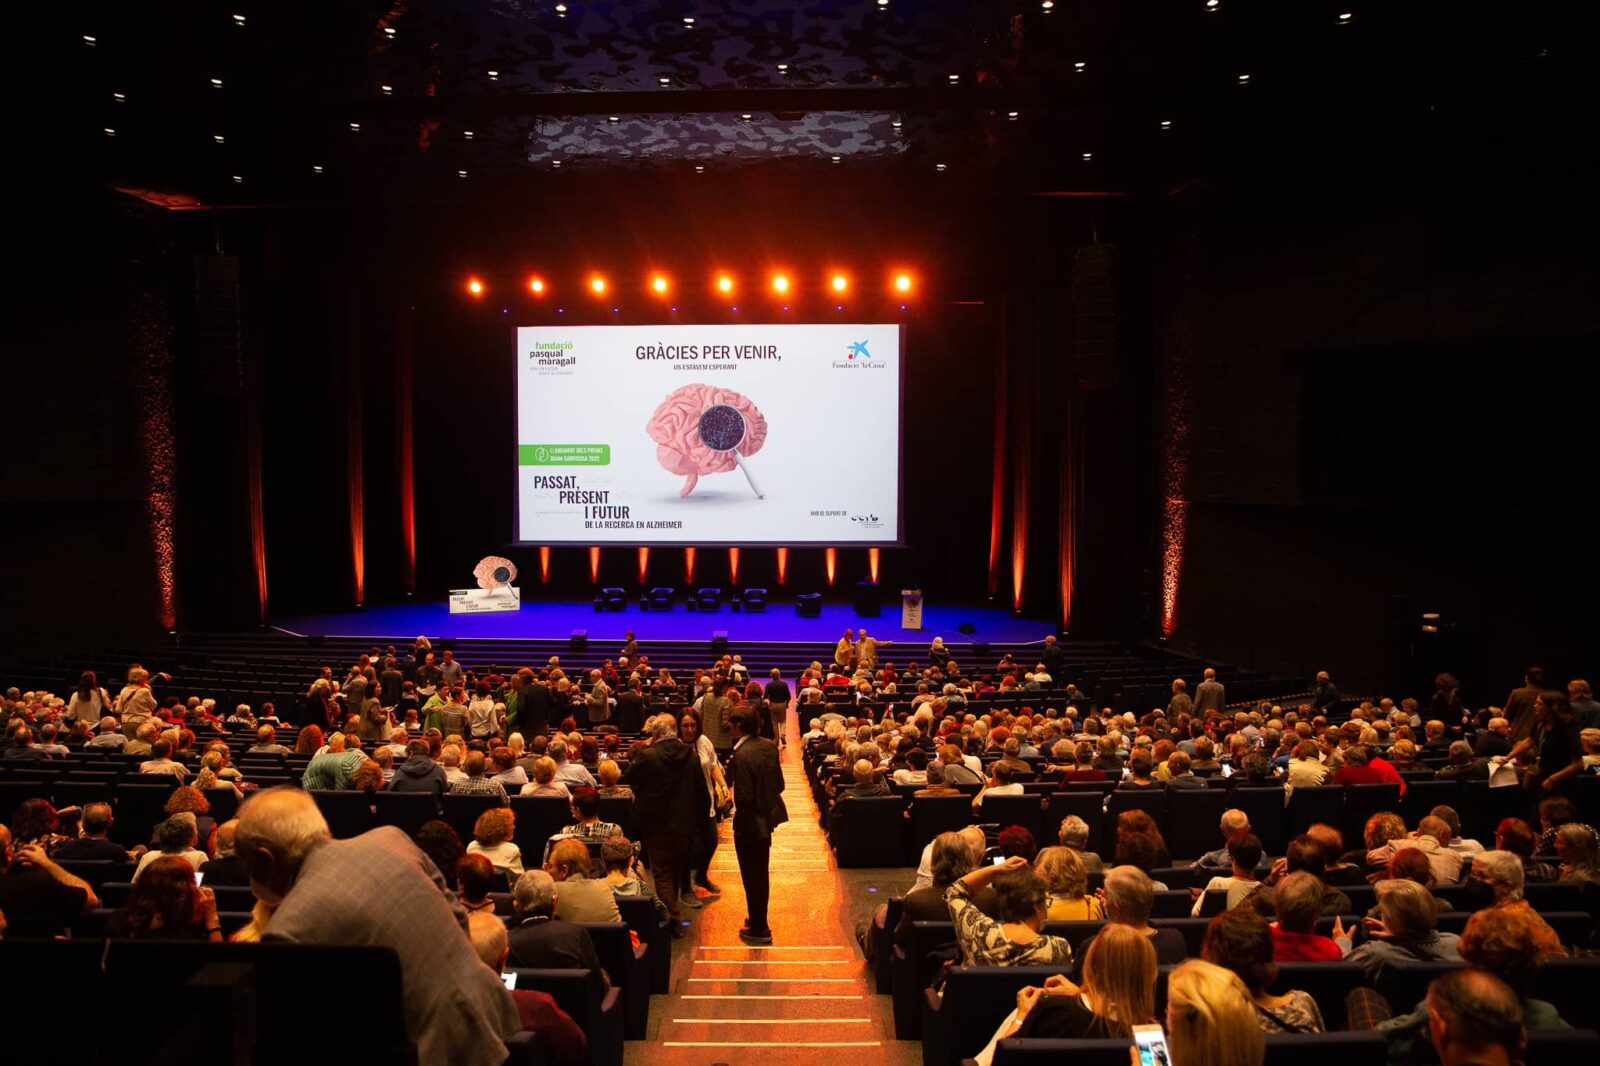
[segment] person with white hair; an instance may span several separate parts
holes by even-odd
[[[467,916],[437,868],[400,829],[384,826],[350,839],[334,841],[312,797],[301,789],[273,788],[254,795],[240,808],[234,848],[246,867],[254,894],[272,913],[259,928],[262,940],[329,945],[382,945],[393,949],[399,959],[408,1036],[416,1044],[418,1062],[497,1066],[510,1054],[503,1040],[521,1028],[515,1006],[498,977],[480,963],[466,935]]]

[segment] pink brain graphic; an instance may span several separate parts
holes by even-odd
[[[736,450],[742,456],[754,455],[763,446],[768,429],[764,417],[749,399],[735,391],[704,384],[687,384],[671,392],[656,409],[645,427],[648,434],[657,444],[657,459],[667,471],[687,477],[679,496],[684,497],[692,493],[700,476],[734,470],[736,466],[733,451],[714,451],[700,438],[700,420],[705,411],[716,405],[729,405],[744,416],[746,434]]]

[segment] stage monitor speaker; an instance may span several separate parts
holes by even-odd
[[[711,647],[712,653],[715,657],[719,658],[727,653],[728,641],[728,635],[727,631],[721,630],[714,630],[711,639]]]
[[[879,617],[881,613],[880,587],[878,582],[863,580],[856,583],[854,606],[855,613],[859,616],[866,617]]]
[[[585,649],[587,641],[588,634],[586,629],[572,629],[569,640],[569,648],[574,653],[580,653]]]
[[[822,597],[820,593],[811,592],[798,594],[795,601],[795,608],[798,617],[820,619],[822,611]]]
[[[976,630],[975,625],[969,622],[961,622],[957,628],[959,633],[963,635],[970,636],[974,634]]]

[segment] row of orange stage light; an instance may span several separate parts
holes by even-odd
[[[765,289],[776,299],[787,299],[799,294],[799,280],[789,272],[777,271],[765,279]],[[885,278],[885,294],[903,300],[912,295],[916,281],[909,271],[895,270]],[[741,279],[732,273],[718,272],[709,278],[708,291],[715,297],[734,298],[741,286]],[[823,292],[831,298],[842,298],[854,289],[854,279],[847,273],[835,271],[822,277]],[[645,278],[642,286],[646,294],[663,299],[672,297],[677,289],[674,280],[664,273],[652,273]],[[614,295],[612,279],[594,272],[582,280],[581,290],[600,300]],[[535,299],[554,294],[554,282],[536,273],[523,280],[522,290]],[[490,286],[481,276],[471,274],[463,284],[468,296],[480,298],[488,294]]]

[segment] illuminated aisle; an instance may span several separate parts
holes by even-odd
[[[628,1065],[648,1063],[816,1063],[818,1053],[836,1048],[854,1063],[913,1063],[920,1060],[920,1045],[894,1041],[890,998],[874,994],[866,964],[854,942],[844,880],[835,867],[799,762],[794,714],[789,716],[790,745],[783,754],[784,796],[791,820],[776,832],[772,854],[772,892],[769,918],[776,939],[771,947],[751,947],[738,940],[744,897],[728,820],[709,876],[722,890],[720,898],[701,909],[674,962],[673,994],[652,999],[650,1040],[627,1044]]]

